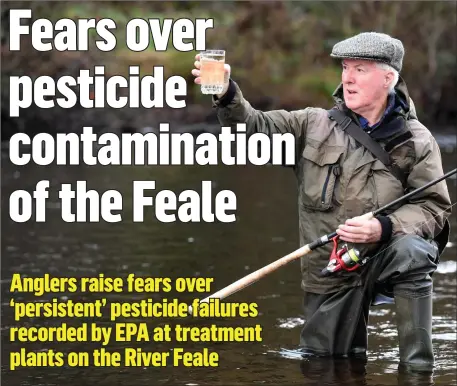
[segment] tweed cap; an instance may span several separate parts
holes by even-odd
[[[332,50],[331,57],[345,59],[360,59],[377,61],[388,64],[399,72],[401,72],[404,53],[404,48],[401,41],[383,33],[369,32],[364,32],[335,44]]]

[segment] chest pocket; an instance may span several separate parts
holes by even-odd
[[[370,176],[373,192],[376,196],[376,209],[383,206],[405,194],[402,184],[387,168],[381,161],[376,160],[371,164]],[[370,208],[370,199],[367,200],[367,207],[366,211],[372,210],[375,208]]]
[[[301,184],[299,193],[300,197],[301,205],[306,208],[322,211],[327,211],[333,207],[333,200],[336,182],[341,172],[339,160],[343,153],[344,149],[335,147],[335,148],[328,147],[317,149],[307,145],[303,151],[301,160],[303,164]]]

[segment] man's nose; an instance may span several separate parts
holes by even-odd
[[[354,81],[353,75],[351,71],[347,70],[342,72],[342,82],[346,84],[351,83],[355,82]]]

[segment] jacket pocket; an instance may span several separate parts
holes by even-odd
[[[324,211],[331,209],[333,206],[333,198],[337,179],[341,172],[339,162],[340,157],[344,151],[340,148],[331,148],[327,147],[323,149],[317,149],[307,145],[302,153],[302,174],[300,192],[300,200],[303,207],[315,210]]]
[[[383,206],[400,197],[404,194],[402,185],[400,181],[395,177],[381,161],[375,160],[371,166],[370,177],[372,184],[373,188],[373,192],[376,198],[376,209]]]

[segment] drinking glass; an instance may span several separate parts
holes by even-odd
[[[219,94],[223,91],[224,83],[224,74],[225,52],[224,50],[207,50],[200,53],[200,60],[201,92],[204,94]]]

